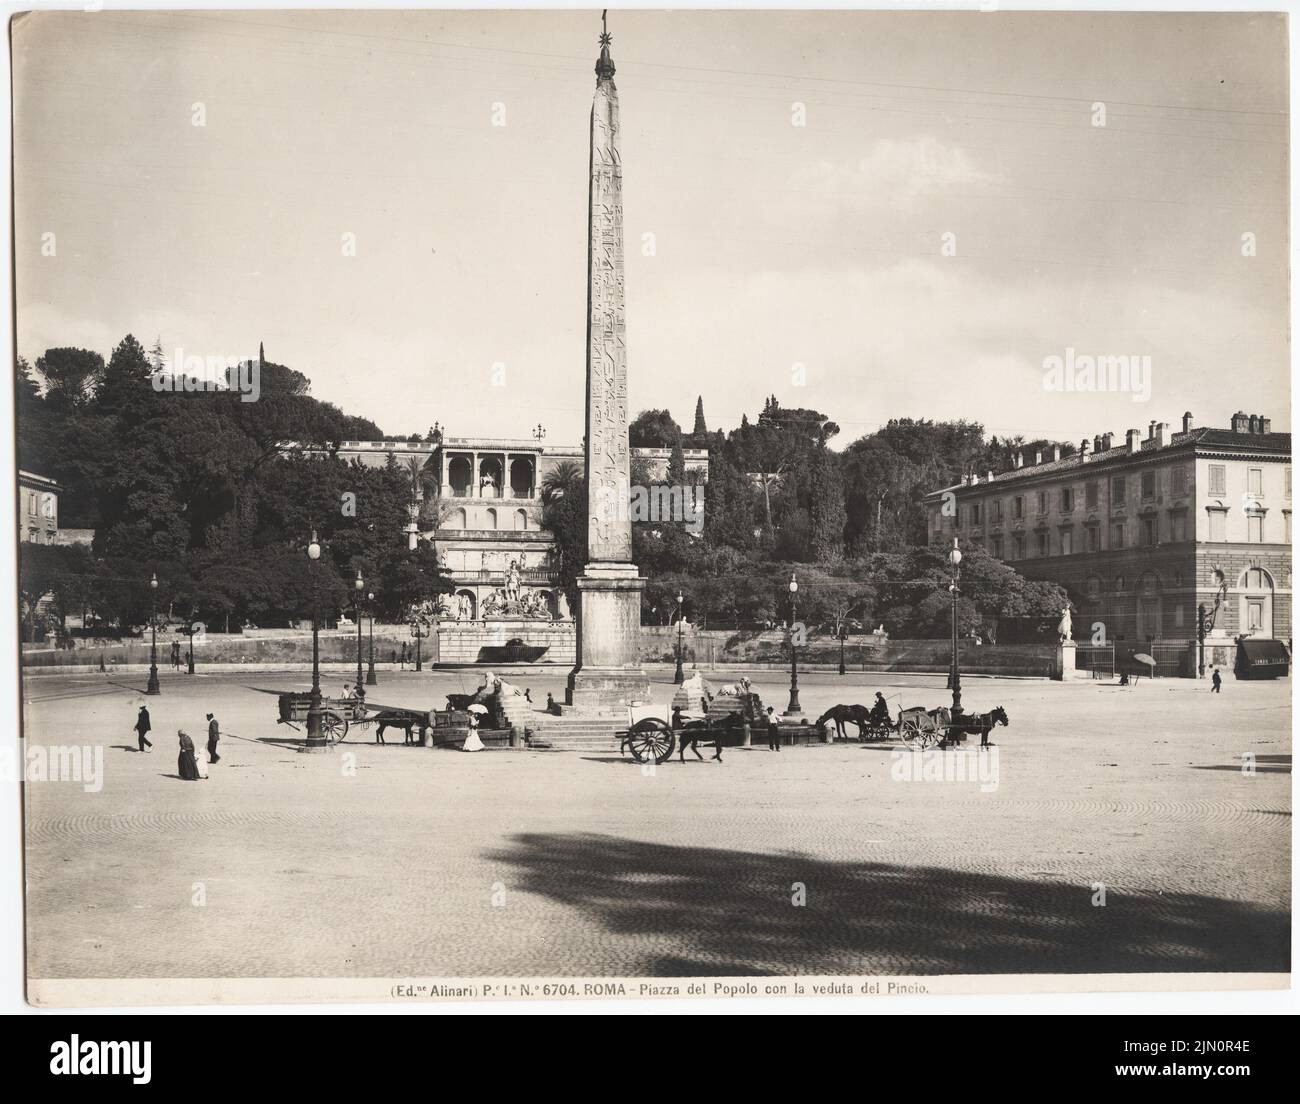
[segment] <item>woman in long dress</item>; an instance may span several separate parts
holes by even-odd
[[[478,714],[475,712],[470,712],[469,717],[469,732],[463,745],[461,750],[466,751],[479,751],[484,749],[484,745],[478,735]]]
[[[195,756],[195,749],[191,738],[182,730],[178,730],[180,750],[178,761],[178,772],[182,780],[201,780]]]

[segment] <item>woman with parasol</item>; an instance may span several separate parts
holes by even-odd
[[[469,731],[461,750],[469,752],[483,750],[485,746],[478,735],[479,717],[487,713],[486,707],[477,703],[468,706],[468,717]]]

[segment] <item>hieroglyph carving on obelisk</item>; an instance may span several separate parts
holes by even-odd
[[[625,332],[622,177],[619,149],[619,107],[607,35],[602,35],[601,57],[597,67],[598,80],[591,115],[591,147],[589,210],[589,273],[586,450],[588,501],[588,562],[631,562],[631,528],[627,505],[630,477],[627,374]]]

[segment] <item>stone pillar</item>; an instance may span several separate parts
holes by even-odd
[[[649,681],[639,662],[640,604],[646,581],[631,561],[630,466],[624,289],[623,224],[618,100],[608,34],[603,34],[590,125],[589,244],[585,474],[588,503],[587,562],[578,581],[577,662],[568,679],[567,700],[570,705],[591,709],[618,707],[649,698]]]

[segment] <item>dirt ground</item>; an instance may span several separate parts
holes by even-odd
[[[1151,971],[1283,971],[1289,968],[1290,683],[1227,683],[1219,697],[1193,681],[1144,681],[1130,689],[1092,683],[967,679],[966,709],[1007,708],[1012,725],[995,731],[996,750],[936,753],[922,762],[888,743],[728,750],[722,762],[673,762],[649,771],[616,754],[436,750],[374,744],[364,728],[329,755],[298,754],[300,735],[276,724],[276,698],[255,689],[305,688],[304,675],[164,676],[162,696],[144,699],[142,677],[40,677],[25,684],[28,757],[60,744],[102,748],[103,781],[31,781],[26,788],[29,975],[40,978],[896,974]],[[879,688],[900,705],[947,703],[942,677],[810,674],[801,678],[802,706],[811,717],[835,702],[868,702]],[[383,674],[372,701],[430,707],[475,683],[472,673]],[[176,728],[203,746],[209,709],[226,732],[208,781],[178,780]],[[562,690],[563,672],[508,674],[539,702]],[[766,703],[785,708],[787,676],[767,671],[752,676]],[[153,717],[153,752],[139,754],[131,726],[146,699]],[[672,690],[669,674],[656,675],[656,694],[667,700]],[[329,675],[325,692],[338,694],[346,676]]]

